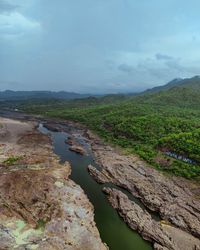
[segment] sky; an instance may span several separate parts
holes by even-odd
[[[200,0],[185,1],[181,0],[49,0],[0,0],[0,90],[10,89],[15,90],[50,90],[57,91],[62,90],[83,93],[106,93],[137,92],[155,86],[164,84],[175,78],[191,77],[200,74]]]

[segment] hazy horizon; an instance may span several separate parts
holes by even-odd
[[[76,1],[62,0],[58,1],[36,0],[29,0],[25,1],[19,0],[0,0],[0,91],[8,89],[15,90],[38,90],[65,91],[79,93],[99,94],[139,92],[152,87],[165,84],[175,78],[183,78],[199,75],[200,69],[199,65],[200,60],[199,49],[200,42],[199,19],[199,13],[200,2],[196,0],[185,2],[178,0],[169,0],[164,2],[157,0],[148,1],[144,0],[139,1],[133,0],[94,0]]]
[[[145,88],[134,92],[135,91],[121,91],[115,92],[113,89],[113,92],[92,92],[94,93],[86,92],[70,91],[62,89],[53,90],[45,89],[14,89],[7,89],[1,90],[0,88],[0,92],[9,91],[17,91],[22,92],[31,91],[35,92],[34,91],[42,92],[43,91],[49,92],[47,91],[58,92],[68,92],[76,94],[86,94],[97,95],[101,95],[118,94],[130,94],[139,93],[158,86],[163,86],[169,83],[168,81],[167,83],[155,85],[153,85],[149,88]],[[175,80],[176,79],[172,79],[171,81]],[[179,78],[182,79],[184,78]]]

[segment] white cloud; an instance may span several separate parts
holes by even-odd
[[[8,14],[6,14],[4,13],[0,15],[0,36],[6,38],[14,37],[17,36],[25,34],[25,33],[34,31],[40,29],[41,27],[40,23],[34,20],[32,20],[26,17],[20,13],[18,12],[12,12]]]

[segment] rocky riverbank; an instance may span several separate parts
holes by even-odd
[[[88,131],[86,135],[90,138],[92,147],[96,160],[101,167],[101,172],[90,165],[88,169],[91,175],[100,183],[112,183],[129,191],[134,196],[140,199],[140,200],[147,209],[142,209],[121,192],[114,189],[103,189],[108,194],[108,198],[113,207],[117,209],[120,215],[132,229],[136,230],[147,240],[151,241],[154,245],[154,249],[166,249],[187,250],[200,249],[200,196],[199,198],[200,185],[181,178],[167,176],[149,166],[135,156],[126,156],[117,151],[113,148],[103,143],[99,138]],[[154,219],[149,210],[158,213],[161,219],[159,222]]]
[[[46,121],[49,128],[49,123],[53,131],[66,131],[70,133],[75,141],[77,136],[85,136],[86,140],[90,145],[96,161],[100,165],[101,171],[92,166],[88,166],[88,171],[99,184],[111,183],[122,188],[127,190],[131,194],[142,202],[144,206],[142,209],[119,190],[111,189],[104,189],[112,206],[117,210],[119,214],[132,229],[138,231],[144,239],[150,241],[156,250],[187,250],[200,249],[200,202],[199,195],[200,185],[182,178],[170,177],[152,168],[135,156],[128,156],[123,154],[110,146],[103,143],[101,139],[92,133],[83,126],[72,122]],[[150,211],[158,214],[160,218],[155,220]]]
[[[69,177],[71,170],[68,162],[61,166],[59,160],[53,152],[50,138],[40,133],[36,130],[37,123],[31,122],[22,122],[15,120],[0,118],[0,249],[44,249],[48,250],[59,249],[57,250],[69,249],[102,250],[107,249],[101,240],[94,221],[94,209],[81,188],[72,181]]]
[[[96,169],[91,165],[87,168],[96,181],[102,184],[107,183],[111,183],[122,188],[127,190],[131,195],[139,199],[145,207],[139,206],[122,192],[114,188],[110,189],[104,189],[112,206],[117,210],[119,214],[132,229],[137,231],[141,234],[143,238],[151,242],[156,250],[169,250],[173,249],[180,250],[200,250],[200,184],[192,182],[182,178],[172,177],[165,175],[151,167],[137,157],[124,155],[120,151],[113,148],[102,142],[102,140],[88,130],[84,126],[71,122],[53,119],[46,119],[45,121],[48,127],[55,131],[65,131],[72,135],[74,141],[80,135],[85,137],[85,141],[90,144],[94,157],[100,168]],[[157,213],[159,218],[155,218],[152,213]]]

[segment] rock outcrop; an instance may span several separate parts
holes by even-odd
[[[53,132],[57,132],[61,130],[61,126],[60,128],[59,124],[52,123],[50,122],[46,122],[48,123],[44,123],[43,126],[49,130]]]
[[[157,221],[152,218],[151,214],[129,199],[125,194],[118,190],[109,188],[104,188],[103,190],[108,196],[108,198],[113,207],[117,210],[120,215],[127,223],[133,230],[137,230],[142,236],[145,239],[153,243],[154,245],[154,249],[183,250],[190,250],[194,249],[200,242],[197,238],[194,237],[187,233],[186,233],[179,229],[175,228],[169,224],[161,221]]]
[[[1,164],[0,169],[0,249],[18,249],[23,250],[27,249],[62,250],[67,249],[104,250],[108,248],[102,243],[94,221],[94,209],[81,188],[68,178],[71,171],[69,163],[61,165],[58,158],[53,153],[50,138],[46,135],[41,134],[34,129],[36,124],[30,123],[24,123],[7,119],[1,119],[0,123],[6,126],[9,136],[4,136],[0,138],[0,142],[3,142],[0,151],[0,160]]]
[[[91,165],[88,166],[88,171],[93,178],[100,184],[106,183],[110,181],[110,178],[106,176],[103,172],[103,171],[101,172]]]
[[[90,173],[98,182],[103,183],[110,182],[129,191],[134,196],[140,199],[146,208],[158,213],[162,220],[166,221],[172,225],[177,229],[181,229],[182,234],[187,233],[190,235],[192,240],[196,243],[196,238],[200,238],[200,201],[198,193],[200,185],[182,178],[167,176],[146,164],[135,156],[130,156],[124,155],[109,146],[104,144],[97,137],[90,133],[89,134],[89,138],[91,142],[96,161],[100,166],[102,170],[101,171],[95,170],[90,168]],[[159,249],[159,244],[155,241],[155,248]],[[129,224],[131,227],[131,218],[129,218]],[[178,245],[176,249],[181,249]],[[177,244],[181,245],[180,240]],[[200,243],[195,246],[197,248]]]
[[[68,148],[70,149],[68,150],[73,151],[79,154],[84,155],[85,153],[85,151],[83,147],[79,145],[72,145],[72,146]]]
[[[71,136],[69,136],[65,141],[65,143],[71,146],[75,144],[75,139]]]

